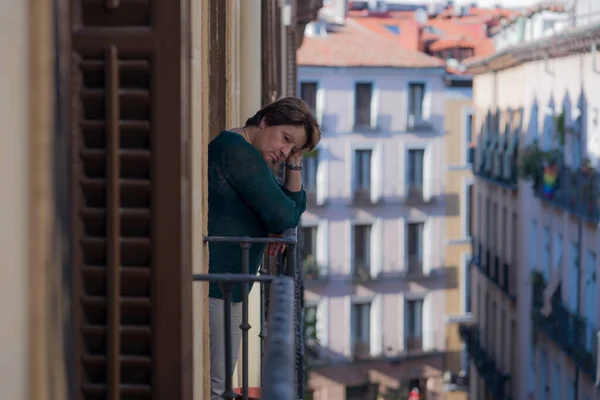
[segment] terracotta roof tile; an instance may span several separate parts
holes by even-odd
[[[347,18],[345,27],[324,36],[306,36],[297,54],[298,65],[303,66],[352,67],[387,67],[410,68],[426,68],[441,67],[445,65],[443,61],[411,49],[404,48],[401,41],[381,32],[375,32],[352,18]]]

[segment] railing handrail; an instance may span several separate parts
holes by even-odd
[[[240,244],[244,243],[253,244],[265,244],[276,243],[288,245],[293,246],[297,246],[297,239],[288,236],[280,237],[271,237],[267,238],[263,237],[253,237],[243,236],[239,237],[229,236],[207,236],[203,238],[205,243],[235,243]]]

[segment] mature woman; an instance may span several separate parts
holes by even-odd
[[[266,106],[246,121],[245,126],[222,132],[209,145],[208,171],[209,187],[209,210],[208,235],[213,236],[235,236],[264,237],[275,234],[281,234],[284,229],[296,227],[306,206],[306,195],[302,188],[302,155],[304,151],[313,149],[320,140],[319,126],[307,103],[296,98],[288,97]],[[218,284],[211,283],[209,293],[210,342],[211,358],[211,400],[220,399],[225,389],[224,311],[223,296]],[[214,273],[241,273],[242,259],[240,245],[227,243],[211,243],[209,253],[209,272]],[[236,364],[242,331],[236,328],[241,324],[241,312],[242,290],[241,285],[236,285],[233,290],[232,323],[232,365]],[[250,251],[250,274],[256,274],[265,246],[253,245]],[[269,167],[285,161],[286,172],[284,185],[280,185]],[[268,255],[274,255],[282,249],[280,245],[268,245]]]

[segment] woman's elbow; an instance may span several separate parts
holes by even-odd
[[[279,215],[270,222],[269,227],[270,232],[275,233],[282,233],[286,229],[294,228],[298,226],[300,219],[300,213],[286,213]]]

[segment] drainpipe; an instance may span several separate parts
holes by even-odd
[[[255,114],[262,106],[262,42],[261,0],[241,0],[239,4],[239,16],[240,26],[238,32],[239,51],[240,57],[238,63],[243,66],[239,71],[240,80],[239,91],[239,123],[243,124],[247,118]],[[251,328],[249,332],[248,375],[250,387],[259,387],[261,383],[261,345],[259,335],[261,324],[260,284],[254,285],[249,295],[249,321]],[[237,368],[236,376],[241,383],[241,368]],[[241,347],[238,360],[242,360]],[[238,367],[243,365],[238,361]]]
[[[580,296],[582,285],[581,281],[582,279],[582,273],[583,269],[581,265],[583,247],[582,244],[582,236],[583,224],[582,220],[578,217],[578,244],[577,257],[576,259],[578,267],[577,292],[578,296],[576,309],[578,314],[582,313],[581,312],[581,301]],[[577,364],[575,364],[575,399],[578,400],[579,398],[579,378],[580,372],[579,368]]]

